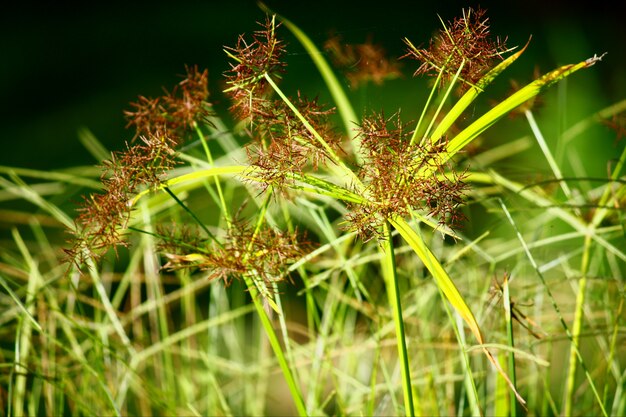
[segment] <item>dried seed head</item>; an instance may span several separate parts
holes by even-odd
[[[167,173],[178,164],[176,148],[182,140],[184,131],[208,115],[209,104],[205,101],[208,95],[207,84],[207,71],[200,72],[194,67],[187,69],[187,77],[170,92],[161,97],[154,99],[139,97],[138,102],[132,104],[136,111],[126,111],[129,124],[137,129],[135,138],[140,139],[132,145],[126,144],[126,150],[112,153],[110,160],[104,161],[101,179],[104,191],[86,197],[78,210],[79,214],[71,241],[72,247],[66,250],[67,258],[80,267],[88,257],[99,258],[109,249],[127,245],[124,239],[124,230],[130,217],[129,202],[136,193],[147,187],[158,187]]]
[[[375,44],[369,38],[365,43],[359,44],[345,44],[339,35],[333,35],[325,42],[324,47],[329,52],[333,64],[342,70],[353,88],[357,88],[359,84],[371,81],[378,85],[382,84],[385,80],[396,78],[401,75],[398,62],[389,60],[384,49],[381,45]]]
[[[300,259],[310,249],[310,243],[306,242],[304,236],[300,236],[296,233],[283,233],[267,226],[263,227],[255,232],[249,223],[240,220],[232,223],[221,243],[213,242],[207,245],[200,245],[194,251],[190,251],[189,245],[175,245],[181,240],[176,237],[167,246],[171,252],[167,254],[168,262],[163,268],[172,270],[191,267],[211,272],[212,279],[221,279],[228,285],[235,279],[253,275],[268,283],[278,282],[288,278],[286,271],[288,265]]]
[[[208,70],[201,72],[195,67],[186,67],[186,77],[169,92],[165,91],[163,96],[156,98],[139,97],[137,102],[130,103],[134,109],[123,112],[128,120],[127,128],[132,126],[136,128],[136,136],[145,135],[166,134],[177,142],[181,142],[185,132],[198,122],[209,123],[207,119],[210,114],[210,104],[208,100]]]
[[[402,58],[412,58],[422,63],[415,72],[415,75],[423,74],[436,77],[441,73],[440,86],[448,84],[456,74],[457,70],[463,66],[459,76],[461,81],[460,93],[477,83],[484,74],[492,68],[496,59],[501,57],[502,53],[506,52],[505,42],[498,39],[492,40],[490,36],[488,18],[484,17],[485,11],[481,9],[475,10],[471,8],[463,12],[463,16],[450,22],[431,39],[429,47],[424,49],[415,48],[407,39],[408,51]]]
[[[252,35],[252,42],[248,43],[243,35],[239,36],[236,47],[225,47],[225,52],[236,62],[230,64],[231,68],[224,74],[229,87],[225,92],[229,94],[233,102],[231,110],[243,120],[252,116],[257,108],[259,101],[264,99],[268,89],[268,83],[264,78],[264,74],[277,75],[283,72],[286,65],[282,60],[285,49],[284,43],[276,37],[276,30],[275,17],[267,17],[265,23],[258,23],[263,27]]]
[[[253,142],[247,147],[248,155],[251,165],[257,169],[256,173],[262,175],[264,187],[271,186],[280,191],[285,191],[293,182],[293,174],[301,174],[308,168],[317,169],[320,164],[325,164],[328,159],[327,153],[312,134],[294,114],[292,110],[281,100],[265,102],[263,108],[256,110],[256,123],[252,132]],[[319,105],[316,98],[311,100],[298,93],[297,98],[293,101],[298,111],[316,130],[337,153],[341,152],[339,135],[335,132],[328,118],[333,113],[335,109],[326,109]]]
[[[382,113],[365,118],[359,132],[366,161],[359,171],[359,175],[367,186],[368,194],[371,204],[350,205],[351,212],[347,216],[350,229],[359,232],[366,240],[375,237],[380,237],[380,228],[384,221],[394,216],[407,216],[413,210],[420,210],[438,219],[439,223],[454,226],[463,218],[458,212],[458,207],[463,203],[465,186],[462,175],[454,173],[451,166],[442,162],[441,154],[445,151],[446,141],[441,141],[434,145],[410,145],[411,130],[401,122],[399,112],[388,119]],[[428,175],[424,172],[435,172]]]

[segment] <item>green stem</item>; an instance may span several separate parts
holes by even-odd
[[[263,327],[271,345],[288,386],[298,412],[299,416],[307,416],[306,408],[301,394],[283,351],[270,319],[265,309],[258,291],[251,276],[245,275],[244,280],[257,312]]]
[[[206,226],[196,215],[193,211],[188,208],[186,204],[179,199],[175,194],[168,186],[163,186],[164,190],[175,200],[177,204],[183,208],[185,212],[187,212],[194,220],[207,234],[212,240],[217,241],[216,237],[214,236]]]
[[[549,299],[562,327],[563,327],[570,342],[571,350],[569,376],[572,376],[571,363],[572,354],[578,361],[582,367],[590,387],[599,406],[603,416],[607,417],[608,415],[591,375],[584,362],[577,343],[574,342],[574,333],[569,328],[566,323],[555,299],[545,278],[533,256],[527,244],[516,225],[510,213],[502,200],[498,200],[509,222],[512,226],[531,265],[539,277]],[[571,399],[565,398],[566,403],[563,411],[565,415],[571,415],[571,402],[568,406],[567,402],[571,400],[572,395],[566,394]],[[565,392],[569,392],[569,385],[574,383],[568,380]],[[591,232],[587,238],[591,240]],[[583,278],[587,272],[583,271]],[[586,285],[586,278],[582,284]],[[566,412],[569,408],[570,413]],[[579,288],[579,296],[581,293]]]
[[[572,329],[571,346],[569,359],[568,372],[566,381],[565,402],[563,412],[564,415],[571,415],[573,403],[576,376],[577,372],[578,358],[580,346],[579,344],[582,327],[583,309],[585,301],[587,278],[589,268],[591,247],[592,240],[591,235],[586,235],[584,243],[584,250],[581,263],[581,277],[578,282],[578,292],[576,300],[575,315]],[[601,406],[602,402],[598,400]]]
[[[382,242],[384,254],[383,261],[384,275],[386,283],[389,302],[393,310],[394,321],[396,329],[397,344],[402,368],[401,368],[405,409],[405,416],[415,416],[414,410],[409,361],[408,357],[402,312],[400,294],[398,286],[394,249],[389,222],[385,222],[384,227],[384,238]]]
[[[515,347],[514,334],[513,330],[512,307],[509,290],[509,281],[507,276],[505,276],[502,286],[503,292],[503,301],[505,313],[507,333],[509,345],[512,349]],[[514,385],[517,385],[516,376],[515,358],[514,351],[512,350],[508,353],[509,362],[508,366],[509,368],[509,378]],[[510,417],[517,417],[517,408],[516,399],[514,394],[511,390],[510,395]]]
[[[227,204],[226,203],[219,178],[214,177],[214,181],[223,214],[229,227],[232,224]],[[212,166],[214,165],[214,161],[211,152],[204,135],[197,124],[195,126],[197,133],[199,137],[209,164]]]
[[[300,416],[307,416],[306,408],[302,394],[299,389],[284,352],[279,341],[267,311],[262,301],[261,292],[258,288],[253,275],[245,274],[244,280],[251,298],[257,311],[259,318],[271,345],[290,391],[297,410]],[[247,253],[250,252],[252,243],[256,237],[264,221],[266,209],[271,197],[271,188],[268,190],[266,198],[261,208],[261,214],[255,228],[254,232],[247,249]],[[274,302],[272,308],[278,308]]]
[[[570,352],[565,394],[564,415],[570,415],[572,410],[576,376],[577,372],[577,363],[579,359],[579,342],[583,321],[583,311],[586,295],[586,288],[590,262],[593,234],[595,230],[608,213],[607,207],[614,190],[611,182],[606,187],[598,203],[599,207],[594,214],[592,220],[588,226],[589,230],[585,236],[584,245],[584,249],[581,262],[581,277],[578,282],[578,292],[576,300],[575,315],[572,330],[572,348]],[[611,180],[617,180],[626,160],[626,148],[622,153],[614,170],[611,176]],[[599,404],[602,407],[603,402],[598,399]]]
[[[463,60],[450,84],[447,89],[438,106],[433,116],[429,125],[424,133],[421,143],[424,144],[434,124],[438,118],[438,116],[454,86],[455,86],[461,72],[465,65],[465,60]],[[411,140],[411,145],[413,145],[413,137]],[[435,143],[437,139],[431,141]],[[441,69],[444,71],[444,68]]]

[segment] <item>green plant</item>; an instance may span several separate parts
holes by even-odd
[[[523,54],[490,39],[484,11],[469,9],[439,32],[427,49],[420,49],[406,38],[407,57],[420,61],[415,75],[428,74],[436,79],[418,122],[403,122],[400,113],[357,116],[339,81],[316,46],[293,23],[263,7],[268,15],[251,40],[241,35],[234,47],[225,48],[232,66],[225,75],[236,126],[229,130],[208,103],[207,74],[192,66],[177,87],[156,99],[141,97],[125,115],[136,130],[135,141],[106,160],[101,178],[102,190],[85,197],[75,224],[11,171],[13,184],[3,178],[4,188],[38,205],[74,232],[64,275],[55,262],[45,278],[17,229],[12,234],[24,262],[10,260],[28,275],[27,285],[14,292],[15,282],[1,281],[14,305],[7,321],[18,318],[8,398],[11,412],[54,412],[262,414],[267,410],[266,398],[275,360],[299,415],[401,413],[408,415],[450,412],[437,403],[441,385],[452,397],[445,406],[478,415],[488,409],[516,415],[516,402],[534,412],[571,412],[575,397],[576,369],[580,364],[592,393],[580,404],[604,415],[625,409],[623,394],[598,385],[585,359],[580,350],[586,287],[590,273],[605,268],[600,261],[591,262],[592,254],[607,251],[609,269],[622,275],[626,255],[609,240],[619,237],[619,224],[602,225],[623,203],[622,156],[601,190],[591,221],[540,189],[526,188],[489,169],[477,169],[460,153],[496,122],[560,80],[601,60],[598,56],[551,71],[508,96],[479,117],[463,122],[461,117],[492,81]],[[472,303],[457,286],[465,279],[480,290],[487,287],[500,257],[508,258],[509,252],[524,253],[540,280],[536,298],[545,292],[572,348],[563,405],[528,388],[521,390],[514,354],[529,360],[528,368],[546,366],[538,355],[522,350],[513,334],[513,318],[524,319],[510,294],[513,271],[500,287],[505,309],[494,316],[506,318],[506,339],[488,337]],[[501,197],[507,190],[534,206],[545,208],[545,222],[558,219],[584,238],[574,325],[568,325],[529,243]],[[285,71],[284,44],[277,35],[280,22],[301,42],[324,78],[343,124],[343,136],[333,123],[335,111],[297,93],[292,99],[278,85]],[[456,227],[465,220],[460,208],[469,200],[499,210],[520,243],[492,241],[487,252],[480,247],[488,235],[469,241]],[[597,340],[607,353],[606,370],[621,384],[618,348],[620,311],[612,320],[612,338]],[[523,110],[568,202],[574,199],[528,108]],[[446,327],[450,342],[440,350],[420,347],[419,331],[408,335],[407,327],[421,328],[426,340],[439,338],[436,326]],[[80,385],[56,378],[74,364],[87,371]],[[42,349],[39,371],[32,376],[28,364],[35,336]],[[51,288],[61,279],[73,283],[59,305]],[[198,363],[205,370],[177,381],[180,363],[188,373]],[[239,392],[228,373],[250,379]],[[393,65],[380,65],[370,79],[381,79],[381,68],[396,76]],[[302,330],[290,321],[289,311],[304,315]],[[181,151],[182,144],[192,142],[202,149],[201,153]],[[47,245],[37,223],[31,224],[40,246]],[[209,287],[208,306],[204,311],[197,301]],[[355,339],[343,364],[342,343]],[[396,371],[401,376],[402,396],[396,396]],[[293,295],[285,280],[294,280],[300,293]],[[549,378],[548,373],[528,372],[528,378]],[[455,373],[438,368],[438,356]],[[99,390],[91,394],[80,386],[88,383]],[[358,340],[363,340],[367,352],[359,356]],[[623,102],[602,117],[620,113]],[[566,232],[543,240],[571,238]],[[463,259],[471,252],[482,261]],[[213,393],[196,391],[196,383]],[[88,279],[90,296],[82,295]],[[419,284],[420,296],[408,283]],[[510,155],[502,148],[496,159]],[[166,290],[166,277],[176,289]],[[464,325],[474,338],[467,341]],[[294,342],[300,331],[305,342]],[[485,355],[472,357],[473,348]],[[549,244],[538,238],[532,245]],[[240,146],[240,135],[250,141]],[[430,301],[438,292],[441,302]],[[483,185],[474,191],[469,184]]]

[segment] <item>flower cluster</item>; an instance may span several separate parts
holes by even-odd
[[[262,112],[269,89],[267,80],[264,78],[265,74],[277,76],[284,71],[286,65],[282,59],[285,52],[285,43],[276,37],[276,29],[275,18],[267,17],[265,23],[261,24],[262,30],[255,31],[252,36],[253,40],[247,43],[244,35],[240,35],[235,47],[226,47],[225,51],[235,62],[230,64],[230,70],[225,74],[227,83],[230,87],[224,91],[229,94],[233,104],[230,110],[241,119],[253,118],[258,112]]]
[[[283,99],[274,99],[266,77],[275,78],[284,71],[285,64],[281,60],[285,51],[283,42],[276,38],[276,26],[273,18],[267,18],[261,30],[254,33],[252,42],[248,43],[243,35],[239,37],[236,47],[226,49],[227,53],[235,62],[225,75],[229,88],[225,91],[230,97],[233,103],[230,110],[241,119],[249,121],[249,134],[252,140],[247,149],[250,165],[256,168],[256,173],[262,177],[264,189],[270,186],[284,193],[293,182],[293,174],[300,174],[308,167],[316,169],[328,159],[327,153],[302,121]],[[298,93],[297,97],[292,100],[297,112],[322,136],[334,151],[340,152],[340,139],[331,126],[328,119],[335,109],[327,109],[318,103],[317,99],[309,99]]]
[[[258,114],[258,122],[251,135],[254,140],[248,145],[247,150],[250,163],[263,180],[262,186],[266,188],[271,186],[275,189],[284,193],[288,187],[294,183],[294,174],[301,174],[307,168],[317,169],[319,165],[326,163],[328,156],[314,136],[288,107],[280,99],[269,102],[266,111],[262,114]],[[340,138],[329,122],[328,117],[333,113],[335,109],[326,109],[318,104],[317,99],[311,100],[298,94],[297,99],[293,101],[298,111],[330,145],[336,152],[340,152]]]
[[[401,75],[398,62],[389,60],[384,49],[381,45],[375,44],[370,40],[360,44],[345,44],[339,35],[333,35],[325,42],[324,47],[329,53],[334,65],[341,69],[345,74],[352,88],[356,88],[362,83],[371,81],[378,85],[382,84],[385,80],[396,78]]]
[[[443,140],[430,146],[410,145],[411,130],[401,122],[399,112],[388,119],[382,114],[376,114],[364,120],[359,130],[366,160],[359,172],[359,176],[366,185],[370,204],[351,205],[347,218],[351,229],[357,231],[366,240],[379,236],[380,228],[384,221],[395,216],[406,217],[414,210],[420,210],[438,219],[439,223],[456,227],[463,218],[457,209],[464,201],[464,193],[466,186],[463,182],[463,174],[458,174],[453,171],[451,166],[445,166],[442,157],[446,144]]]
[[[69,259],[77,265],[82,265],[86,258],[100,258],[110,247],[127,246],[123,234],[130,217],[129,202],[136,193],[145,187],[158,187],[168,171],[178,164],[175,148],[180,144],[184,130],[207,116],[209,105],[206,101],[208,96],[207,81],[207,71],[200,72],[195,68],[187,68],[187,77],[170,92],[161,97],[154,99],[140,97],[138,103],[133,103],[134,111],[125,112],[129,120],[128,126],[136,127],[135,144],[126,146],[126,151],[112,152],[111,159],[103,162],[103,172],[101,176],[104,191],[85,197],[77,217],[71,248],[66,250]]]
[[[462,67],[459,77],[461,81],[460,93],[464,91],[479,81],[487,71],[493,68],[494,60],[498,58],[506,51],[505,42],[498,39],[494,41],[490,37],[488,18],[484,17],[485,11],[481,9],[474,10],[470,8],[463,12],[463,16],[450,22],[431,39],[429,47],[422,49],[415,48],[407,39],[408,51],[403,57],[413,58],[422,63],[415,72],[415,76],[423,74],[437,77],[441,72],[440,85],[444,85],[450,82],[455,75],[458,69]]]
[[[285,272],[285,266],[298,260],[306,254],[309,245],[304,238],[296,233],[283,233],[267,226],[261,228],[255,231],[248,222],[237,221],[232,223],[221,242],[215,241],[208,243],[197,242],[190,246],[188,241],[185,237],[181,238],[179,231],[174,239],[166,239],[171,243],[161,248],[167,250],[168,263],[164,265],[164,269],[172,270],[191,267],[206,271],[210,271],[212,279],[222,279],[228,286],[234,278],[239,278],[243,276],[253,276],[262,280],[267,283],[282,281],[288,277]]]
[[[127,127],[136,127],[136,136],[167,135],[177,141],[191,128],[198,122],[207,123],[207,118],[210,114],[210,105],[207,101],[208,95],[208,71],[199,72],[198,67],[186,67],[187,72],[186,77],[169,92],[165,91],[165,95],[155,98],[139,97],[137,102],[130,103],[134,110],[129,110],[124,112],[128,122]]]

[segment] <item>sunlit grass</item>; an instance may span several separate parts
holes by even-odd
[[[228,92],[243,88],[251,104],[263,81],[274,106],[280,121],[293,117],[297,145],[325,155],[318,170],[281,165],[277,174],[238,143],[246,131],[260,128],[249,119],[232,124],[213,115],[190,124],[193,145],[175,155],[184,164],[167,166],[165,178],[125,189],[121,206],[134,209],[112,230],[131,244],[106,251],[88,246],[96,240],[65,241],[61,231],[88,232],[67,203],[80,189],[86,194],[102,189],[99,170],[79,169],[48,173],[0,166],[0,195],[3,235],[0,269],[2,408],[9,415],[626,415],[623,299],[626,252],[623,206],[626,196],[623,145],[602,178],[587,178],[586,162],[570,144],[583,137],[595,142],[592,127],[621,115],[626,102],[608,103],[585,119],[573,121],[554,142],[543,133],[550,129],[531,107],[521,108],[527,137],[507,137],[505,128],[497,130],[501,145],[490,148],[487,140],[467,154],[468,146],[497,128],[502,118],[566,76],[597,63],[598,56],[553,70],[508,96],[486,112],[463,120],[468,109],[507,67],[523,57],[524,48],[510,52],[475,80],[470,80],[463,59],[457,68],[436,67],[436,81],[447,80],[442,90],[434,86],[420,118],[405,131],[393,121],[383,127],[407,142],[388,142],[382,151],[425,159],[415,170],[419,183],[382,163],[374,170],[364,171],[365,164],[378,163],[371,138],[354,134],[354,125],[377,125],[374,117],[354,111],[340,80],[314,44],[291,21],[283,20],[311,57],[334,98],[348,143],[339,148],[280,85],[273,69],[276,25],[283,17],[269,17],[264,28],[270,50],[267,66],[245,79],[232,78]],[[401,193],[407,183],[415,193],[423,182],[434,181],[432,188],[455,185],[460,176],[468,185],[462,228],[445,222],[452,212],[435,212],[436,206],[402,205],[384,191]],[[517,153],[534,148],[544,174],[520,180]],[[81,142],[98,160],[112,157],[93,135],[83,130]],[[259,131],[267,153],[276,130]],[[105,197],[92,199],[89,213],[97,215]],[[167,158],[165,145],[145,164]],[[228,52],[236,64],[256,57]],[[455,25],[445,24],[441,35],[453,37]],[[394,177],[381,183],[371,173]],[[425,54],[407,40],[409,52]],[[105,182],[105,192],[118,189]]]

